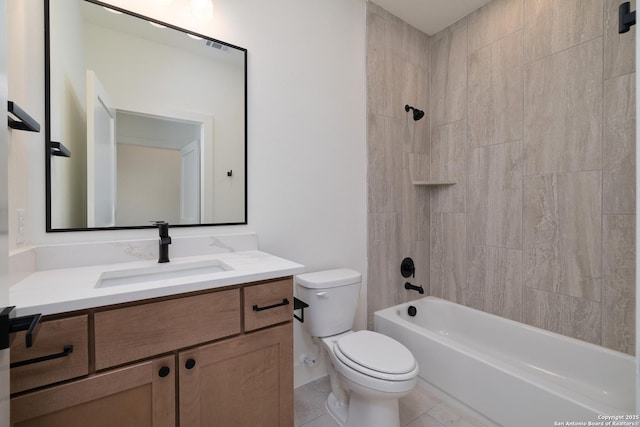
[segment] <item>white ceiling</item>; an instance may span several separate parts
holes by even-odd
[[[491,1],[492,0],[371,0],[376,4],[418,29],[431,36],[472,12]]]

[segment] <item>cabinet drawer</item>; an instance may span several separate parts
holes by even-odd
[[[95,364],[97,370],[113,366],[213,340],[241,332],[240,321],[240,297],[238,289],[229,290],[111,310],[96,313],[94,318],[95,338]]]
[[[245,287],[243,290],[244,294],[244,323],[245,331],[250,331],[292,319],[293,313],[293,288],[292,279],[287,279],[274,282]],[[286,298],[288,304],[281,305]]]
[[[12,340],[10,353],[11,363],[19,362],[50,355],[63,353],[64,347],[73,345],[73,351],[65,356],[54,359],[12,368],[10,372],[10,385],[11,393],[15,393],[88,374],[88,322],[87,315],[62,319],[43,321],[37,333],[32,348],[25,348],[25,332],[17,332]]]

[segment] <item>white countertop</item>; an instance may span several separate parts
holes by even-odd
[[[95,287],[103,272],[158,266],[157,261],[149,260],[69,268],[54,269],[34,272],[10,288],[9,292],[10,304],[16,306],[16,314],[20,316],[38,313],[47,315],[145,299],[203,290],[219,288],[232,285],[294,275],[304,272],[303,265],[257,250],[211,254],[170,259],[172,265],[197,261],[217,260],[229,267],[229,270],[214,273],[202,274],[108,287]]]

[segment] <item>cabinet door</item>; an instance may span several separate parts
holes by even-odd
[[[293,425],[293,353],[292,322],[278,326],[179,353],[179,413],[181,426],[252,427],[289,427]]]
[[[16,427],[112,427],[145,427],[166,427],[175,426],[175,356],[170,356],[112,371],[81,380],[15,397],[11,401],[11,426]]]

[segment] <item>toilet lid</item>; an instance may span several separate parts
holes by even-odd
[[[360,370],[357,366],[363,367],[368,371],[373,371],[382,374],[391,374],[381,376],[385,378],[397,375],[404,378],[404,374],[413,374],[417,367],[415,359],[411,352],[402,344],[387,336],[371,331],[363,330],[346,335],[338,340],[335,345],[336,356],[355,369]]]

